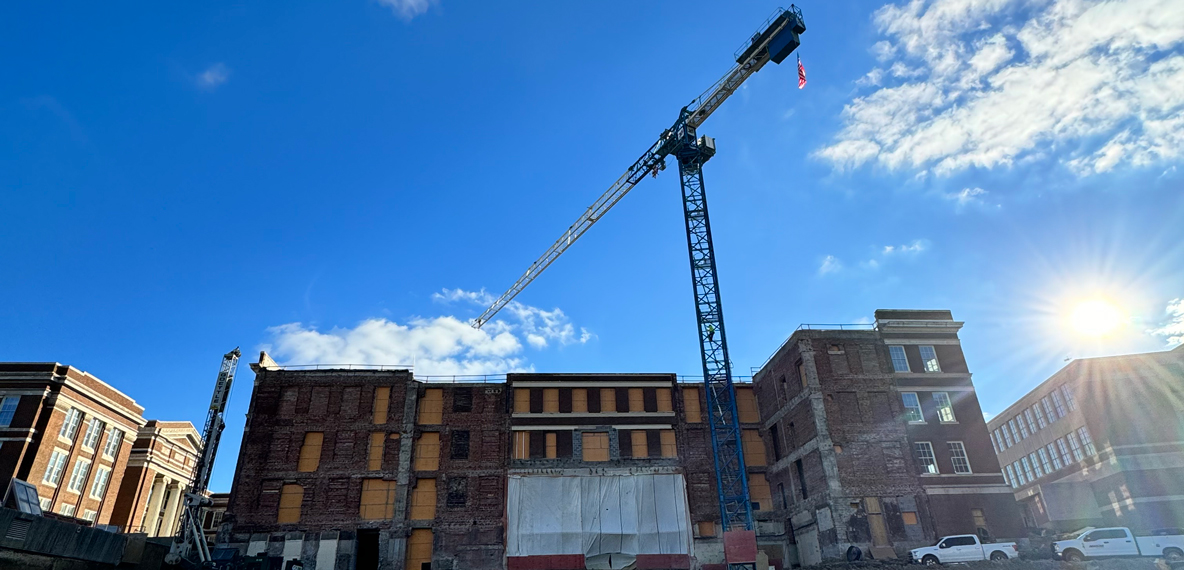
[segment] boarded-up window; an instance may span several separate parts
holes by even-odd
[[[918,525],[918,517],[916,512],[905,511],[901,513],[904,524],[909,525]]]
[[[408,540],[406,565],[404,570],[422,570],[426,567],[430,567],[432,555],[433,537],[432,529],[413,529]]]
[[[584,432],[582,435],[582,455],[583,461],[593,462],[594,461],[609,461],[609,434],[606,432]]]
[[[410,501],[410,519],[415,520],[431,520],[435,518],[437,497],[437,488],[435,479],[418,479],[415,486],[412,490]]]
[[[513,438],[514,443],[513,454],[513,459],[529,459],[529,438],[530,432],[524,431],[513,431]]]
[[[334,449],[334,461],[341,462],[351,462],[355,459],[353,457],[354,443],[353,439],[355,432],[349,431],[337,431]]]
[[[545,434],[545,457],[549,459],[553,459],[557,457],[557,434],[553,432],[549,432]]]
[[[773,509],[771,490],[764,474],[755,473],[748,476],[750,501],[753,503],[753,510],[769,510]]]
[[[673,409],[672,404],[671,389],[667,388],[658,388],[656,392],[657,404],[657,412],[671,412]]]
[[[628,388],[628,394],[629,412],[641,412],[645,411],[644,406],[644,394],[642,388]]]
[[[347,418],[351,418],[356,417],[359,412],[361,387],[353,386],[355,387],[347,387],[342,390],[340,409],[340,413]]]
[[[697,524],[700,537],[714,537],[716,534],[714,521],[702,521]]]
[[[324,416],[328,408],[329,399],[327,387],[319,387],[312,389],[309,411],[309,415],[313,417],[319,417]]]
[[[572,390],[572,413],[588,413],[588,391],[584,388],[576,388]]]
[[[686,421],[689,423],[702,423],[702,418],[699,388],[683,388],[682,392]]]
[[[599,389],[600,399],[600,413],[612,413],[617,411],[616,402],[616,390],[611,388]]]
[[[442,389],[426,389],[423,397],[420,401],[418,423],[421,425],[437,425],[442,423],[443,398]]]
[[[543,413],[559,413],[559,392],[558,388],[547,388],[543,390]]]
[[[746,387],[742,388],[737,386],[735,390],[736,394],[736,406],[740,423],[756,423],[760,421],[760,418],[754,394],[751,387]]]
[[[453,398],[452,411],[458,413],[471,412],[473,400],[473,389],[470,387],[454,388],[452,394]]]
[[[564,458],[571,458],[573,451],[573,432],[569,431],[556,432],[556,439],[557,457]]]
[[[529,413],[530,409],[530,390],[523,388],[514,388],[514,413]]]
[[[460,459],[465,460],[469,459],[470,443],[470,432],[467,430],[454,430],[450,436],[450,459]]]
[[[281,489],[277,519],[277,523],[283,524],[299,522],[301,514],[301,507],[303,500],[303,490],[302,486],[295,484],[284,484]]]
[[[282,388],[278,417],[289,417],[294,415],[297,401],[299,395],[298,388],[294,387]]]
[[[467,503],[467,485],[468,479],[465,477],[452,477],[448,479],[448,493],[446,499],[446,505],[451,508],[458,508],[465,507]]]
[[[379,479],[365,479],[362,483],[362,489],[360,505],[360,518],[364,520],[385,520],[393,518],[396,482]]]
[[[298,465],[298,471],[303,472],[313,472],[318,469],[323,443],[323,438],[324,434],[321,432],[306,432],[300,451]]]
[[[764,466],[767,464],[765,447],[764,443],[760,437],[758,430],[752,429],[746,429],[742,431],[742,444],[744,455],[746,465],[750,467],[759,466]]]
[[[631,457],[636,458],[646,458],[649,456],[648,447],[648,441],[646,431],[642,430],[633,430],[629,432],[631,440]]]
[[[439,452],[440,434],[437,432],[424,432],[417,441],[415,447],[415,470],[422,471],[434,471],[439,469]]]
[[[373,424],[386,424],[388,416],[390,399],[390,387],[376,387],[374,395],[373,416]]]
[[[385,442],[385,434],[381,432],[375,432],[370,434],[370,439],[368,457],[368,470],[380,470],[382,466]]]
[[[660,430],[661,454],[662,458],[672,458],[677,457],[677,448],[675,434],[674,430]]]

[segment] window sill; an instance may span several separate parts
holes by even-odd
[[[940,421],[939,423],[942,425],[957,425],[960,423],[957,421]]]
[[[926,425],[929,423],[925,421],[909,421],[908,424],[911,425]]]

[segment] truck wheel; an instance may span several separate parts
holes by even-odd
[[[1184,551],[1177,548],[1169,548],[1164,550],[1164,558],[1172,562],[1176,562],[1184,560]]]
[[[1000,551],[993,551],[990,556],[990,560],[993,561],[998,562],[1007,560],[1008,558],[1006,554]]]
[[[936,566],[940,564],[939,560],[936,556],[932,555],[927,555],[922,558],[922,563],[927,566]]]
[[[1063,555],[1064,560],[1071,562],[1079,562],[1084,561],[1084,556],[1079,551],[1075,550],[1067,550]]]

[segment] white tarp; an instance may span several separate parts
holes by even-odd
[[[693,542],[684,476],[680,474],[633,474],[624,473],[578,476],[510,475],[508,485],[508,531],[507,556],[528,556],[566,554],[582,554],[589,558],[605,554],[691,554]]]

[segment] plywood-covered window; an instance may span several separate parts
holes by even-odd
[[[414,469],[420,471],[434,471],[439,469],[440,445],[440,434],[437,432],[424,432],[416,442],[415,448],[415,458]]]
[[[545,388],[543,391],[543,413],[559,413],[559,388]]]
[[[553,432],[549,432],[545,434],[545,457],[549,459],[557,458],[557,433]]]
[[[644,393],[642,388],[629,388],[628,392],[629,412],[644,412]]]
[[[576,388],[572,390],[572,413],[588,413],[588,392],[586,388]]]
[[[431,520],[435,518],[437,497],[437,490],[436,479],[428,479],[418,479],[415,486],[412,491],[410,502],[410,520]]]
[[[381,432],[372,432],[370,438],[368,456],[368,470],[380,470],[382,466],[385,442],[385,434]]]
[[[646,458],[649,456],[648,447],[648,439],[645,430],[630,430],[631,452],[631,457],[636,458]]]
[[[303,472],[313,472],[317,470],[321,454],[324,434],[321,432],[306,432],[300,451],[298,465],[298,471]]]
[[[443,389],[426,389],[423,397],[419,403],[418,425],[437,425],[442,423],[443,397]]]
[[[303,487],[297,484],[284,484],[281,489],[277,519],[277,523],[283,524],[299,522],[301,514],[301,508],[303,500]]]
[[[603,388],[599,390],[600,400],[600,408],[601,413],[612,413],[617,411],[616,402],[616,390],[611,388]]]
[[[422,570],[426,567],[430,567],[432,557],[433,539],[433,533],[431,529],[414,529],[408,539],[407,554],[405,570]]]
[[[360,505],[360,518],[364,520],[387,520],[393,518],[395,497],[396,482],[379,479],[365,479],[362,483],[362,489]]]
[[[671,389],[667,388],[658,388],[656,392],[657,402],[657,412],[670,412],[673,410],[672,403]]]
[[[750,467],[767,465],[766,450],[764,443],[756,429],[746,429],[742,431],[742,444],[744,455],[746,465]]]
[[[702,415],[700,399],[700,393],[698,388],[683,388],[682,393],[686,421],[689,423],[702,423]]]
[[[700,537],[712,537],[716,536],[715,523],[712,521],[699,521],[697,525]]]
[[[754,503],[753,510],[772,510],[773,506],[771,490],[764,474],[756,473],[748,475],[750,501]]]
[[[373,410],[373,424],[385,424],[388,418],[390,397],[390,387],[376,387],[375,392]]]
[[[609,461],[609,434],[606,432],[584,432],[582,435],[582,456],[584,462]]]
[[[677,449],[675,433],[673,430],[661,430],[660,433],[661,457],[666,458],[673,458],[677,457]]]
[[[530,413],[530,390],[526,388],[514,388],[514,413]]]
[[[740,423],[756,423],[760,421],[759,413],[753,391],[751,387],[746,387],[742,388],[737,386],[735,391],[736,393],[736,404]]]
[[[530,432],[526,431],[513,431],[513,459],[529,459]]]

